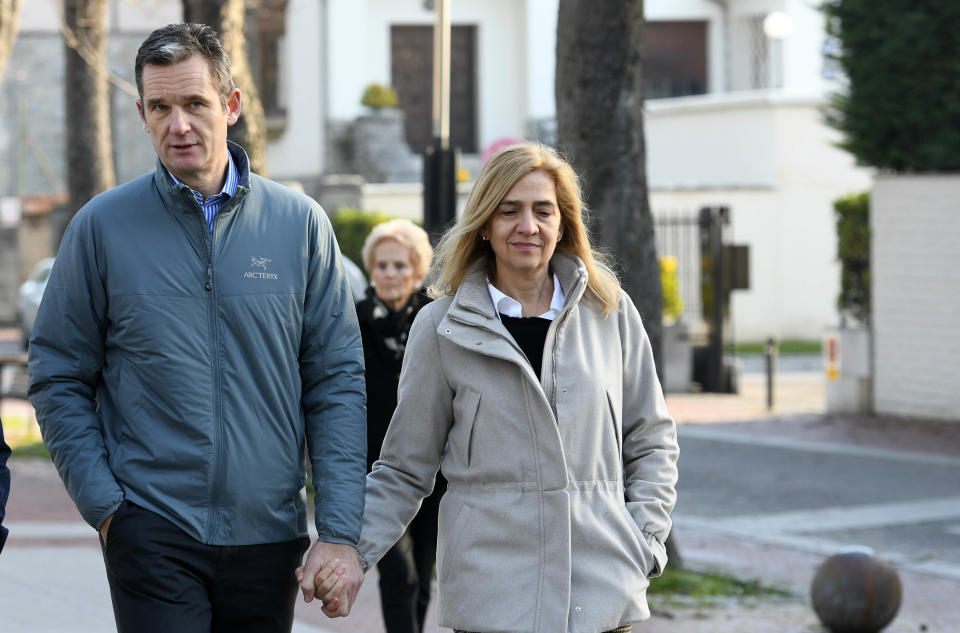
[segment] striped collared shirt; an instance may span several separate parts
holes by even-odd
[[[209,197],[205,200],[200,192],[190,189],[198,203],[201,207],[210,232],[213,232],[214,221],[217,214],[225,202],[235,194],[238,183],[239,177],[238,171],[232,157],[228,151],[228,167],[227,176],[221,191],[217,194]],[[174,183],[178,185],[185,185],[181,181],[174,176],[168,169],[167,172]]]

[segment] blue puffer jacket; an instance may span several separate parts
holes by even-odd
[[[231,144],[230,150],[241,176],[238,190],[217,215],[212,236],[189,188],[173,185],[159,160],[156,171],[96,197],[79,212],[67,229],[43,298],[30,344],[30,399],[36,408],[45,444],[84,520],[96,528],[126,499],[166,517],[204,544],[237,545],[278,542],[306,535],[304,447],[313,465],[317,528],[322,541],[356,544],[363,510],[365,463],[365,403],[362,347],[353,303],[331,226],[322,209],[312,199],[251,173],[244,150]]]

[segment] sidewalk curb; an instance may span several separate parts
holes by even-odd
[[[685,437],[755,446],[761,446],[818,453],[825,453],[876,458],[950,466],[960,466],[960,458],[915,451],[889,449],[843,444],[829,444],[825,442],[811,441],[780,437],[766,436],[751,436],[744,432],[712,428],[705,428],[701,425],[688,423],[678,425],[678,434],[681,440]]]

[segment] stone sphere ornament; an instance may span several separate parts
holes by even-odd
[[[902,595],[901,581],[895,569],[888,563],[874,556],[869,548],[857,547],[845,550],[826,559],[817,570],[811,585],[811,595],[813,608],[824,626],[834,633],[878,633],[893,620],[900,607]]]

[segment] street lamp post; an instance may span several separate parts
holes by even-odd
[[[424,227],[434,243],[438,241],[445,227],[456,217],[456,153],[450,143],[450,41],[451,37],[450,18],[450,0],[434,0],[436,19],[434,27],[433,65],[432,144],[424,149],[423,206]]]

